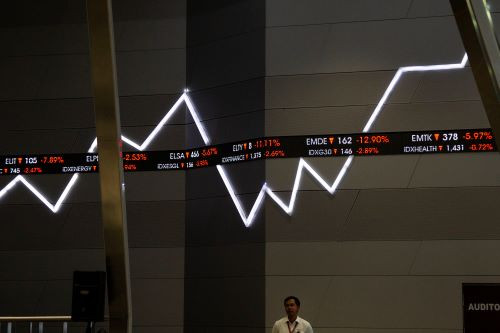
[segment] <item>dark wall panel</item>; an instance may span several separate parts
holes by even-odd
[[[246,228],[216,168],[202,170],[194,170],[186,174],[186,200],[185,309],[184,332],[219,331],[233,331],[264,332],[265,274],[264,222],[261,214],[250,228]],[[265,71],[265,30],[265,2],[261,0],[223,1],[187,1],[187,87],[212,142],[219,143],[251,137],[264,135]],[[248,163],[225,169],[247,214],[250,210],[265,177],[264,163]],[[195,125],[186,131],[187,146],[198,146],[203,145]]]

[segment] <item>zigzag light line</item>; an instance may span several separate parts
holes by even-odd
[[[217,165],[216,167],[229,194],[245,226],[248,227],[252,224],[264,201],[266,193],[287,215],[292,215],[303,174],[305,170],[330,194],[334,194],[350,166],[354,157],[352,154],[347,158],[331,186],[304,159],[300,158],[289,202],[286,204],[265,182],[263,185],[250,211],[247,215],[223,166]],[[422,66],[409,66],[399,68],[370,116],[363,129],[363,133],[368,133],[389,97],[404,73],[450,70],[464,68],[468,59],[466,53],[460,63]],[[122,135],[122,141],[140,151],[145,150],[184,101],[206,146],[210,140],[199,118],[196,110],[186,90],[170,109],[141,145]],[[76,183],[79,175],[75,172],[54,205],[22,175],[17,176],[0,191],[0,199],[4,196],[20,182],[24,185],[43,203],[54,213],[58,212],[62,204]],[[94,152],[97,147],[97,140],[95,138],[87,152]]]

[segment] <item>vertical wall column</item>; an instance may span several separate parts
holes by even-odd
[[[106,262],[110,324],[110,333],[131,332],[132,317],[131,312],[130,280],[128,246],[123,168],[121,156],[121,132],[114,45],[113,23],[111,5],[111,0],[87,0],[87,11],[89,31],[91,65],[97,138],[99,155],[99,166],[100,186]]]
[[[265,229],[262,210],[250,228],[245,226],[221,178],[220,172],[215,168],[191,170],[186,176],[185,313],[185,332],[208,332],[217,331],[264,332],[265,290]],[[197,109],[212,143],[219,143],[264,135],[265,67],[265,0],[215,1],[189,0],[187,8],[187,82],[190,96]],[[265,179],[265,164],[261,162],[250,162],[223,168],[245,210],[248,214]],[[203,142],[195,126],[188,126],[186,141],[189,147],[202,146]]]

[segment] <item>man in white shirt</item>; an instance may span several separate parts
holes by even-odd
[[[309,322],[297,316],[300,308],[300,301],[297,297],[293,296],[285,297],[284,305],[287,316],[275,322],[274,327],[273,325],[272,333],[313,333],[313,330]]]

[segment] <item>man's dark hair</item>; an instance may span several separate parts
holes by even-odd
[[[295,296],[289,296],[284,299],[284,305],[286,305],[286,302],[290,300],[294,300],[296,305],[300,307],[300,300]]]

